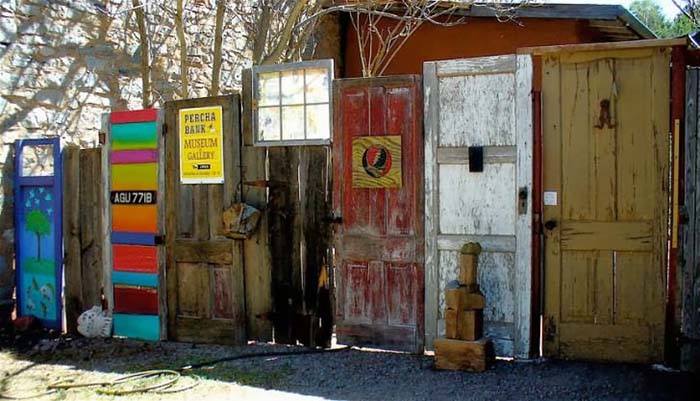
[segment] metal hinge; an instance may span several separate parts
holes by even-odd
[[[162,135],[165,135],[166,134],[168,130],[168,127],[167,123],[162,123]]]
[[[164,235],[155,235],[154,237],[154,241],[155,245],[164,245],[166,241],[166,236]]]

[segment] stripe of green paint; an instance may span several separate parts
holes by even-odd
[[[157,149],[157,141],[156,122],[140,122],[138,123],[117,124],[111,125],[111,148],[114,150],[141,149]]]

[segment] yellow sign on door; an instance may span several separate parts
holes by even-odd
[[[180,173],[180,179],[182,184],[215,184],[224,182],[222,123],[222,107],[218,106],[193,108],[179,110]]]
[[[353,139],[353,147],[352,184],[353,188],[401,188],[402,184],[401,175],[401,136],[392,136],[374,137],[366,136]]]

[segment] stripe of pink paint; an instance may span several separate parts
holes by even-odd
[[[157,161],[157,150],[121,150],[119,151],[112,151],[110,155],[110,160],[112,164],[146,163],[153,162]]]

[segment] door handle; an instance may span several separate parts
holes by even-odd
[[[548,220],[544,225],[545,229],[550,230],[550,231],[557,227],[557,223],[556,220]]]

